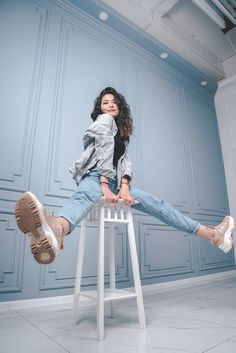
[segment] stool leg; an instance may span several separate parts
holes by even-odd
[[[78,258],[76,272],[75,287],[73,301],[72,322],[73,327],[77,324],[78,320],[79,299],[81,283],[82,275],[82,271],[84,255],[85,240],[86,226],[86,222],[85,220],[81,222],[81,226],[79,244]]]
[[[101,341],[104,339],[104,231],[105,233],[104,224],[104,206],[100,204],[99,221],[99,228],[98,249],[98,255],[97,276],[97,332],[98,340]]]
[[[114,225],[112,224],[110,224],[109,229],[109,264],[110,268],[109,273],[110,271],[110,288],[114,290],[116,288],[115,275],[115,244],[114,229]],[[111,317],[114,318],[115,316],[115,303],[112,299],[111,304]]]
[[[146,324],[144,308],[142,292],[140,277],[138,261],[136,245],[132,214],[131,210],[130,208],[127,212],[127,216],[128,222],[127,226],[128,228],[128,234],[130,250],[131,260],[133,273],[135,289],[137,296],[136,301],[137,299],[137,305],[139,320],[140,326],[143,330],[144,329],[146,328]]]

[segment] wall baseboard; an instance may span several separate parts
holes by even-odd
[[[214,282],[230,278],[236,278],[236,269],[219,273],[211,274],[195,277],[184,279],[172,281],[156,284],[151,285],[147,285],[142,287],[143,295],[150,295],[154,293],[158,293],[167,292],[187,287],[208,283],[214,283]]]
[[[213,274],[196,277],[192,278],[184,279],[162,283],[150,285],[146,285],[142,287],[143,295],[146,296],[156,293],[160,293],[172,291],[183,288],[197,285],[207,283],[211,283],[222,280],[232,278],[236,278],[236,270],[229,271]],[[42,307],[46,306],[63,305],[63,307],[71,307],[73,299],[73,295],[68,295],[64,296],[51,297],[43,298],[39,298],[23,300],[3,302],[0,302],[0,311],[12,310],[16,310],[28,308],[34,308],[42,306]],[[81,305],[87,305],[94,302],[85,297],[81,297]],[[132,288],[127,288],[125,289],[132,290]]]

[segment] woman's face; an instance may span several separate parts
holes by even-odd
[[[119,109],[115,101],[115,98],[113,94],[106,94],[102,97],[101,104],[101,109],[102,113],[107,113],[114,117],[114,118],[118,116],[119,114]]]

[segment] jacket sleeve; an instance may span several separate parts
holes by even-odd
[[[118,186],[120,186],[121,180],[122,177],[127,176],[130,178],[130,182],[132,179],[132,166],[130,157],[128,152],[128,148],[126,146],[126,150],[124,154],[120,159],[118,163],[117,169],[118,171]]]
[[[94,144],[97,157],[97,166],[98,174],[105,176],[112,179],[115,177],[115,171],[113,167],[114,143],[114,133],[117,129],[115,122],[113,117],[108,114],[103,114],[98,116],[96,120],[87,130],[83,139],[85,149],[87,144],[93,137],[94,141]]]
[[[129,155],[127,151],[126,152],[124,155],[124,157],[121,161],[122,166],[122,170],[121,177],[125,176],[126,175],[132,179],[132,171],[131,160]]]

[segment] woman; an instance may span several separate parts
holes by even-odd
[[[130,113],[130,109],[124,97],[111,87],[106,87],[95,100],[94,109],[91,116],[94,121],[85,133],[83,140],[84,144],[84,151],[80,159],[76,161],[70,170],[77,185],[76,191],[57,217],[50,216],[35,196],[29,192],[23,193],[16,205],[16,221],[22,232],[31,236],[31,248],[33,256],[38,263],[47,264],[52,262],[59,250],[63,248],[63,238],[73,230],[76,224],[80,222],[98,201],[102,195],[110,202],[117,202],[120,197],[126,205],[130,204],[135,208],[159,219],[165,223],[177,229],[203,237],[207,239],[226,253],[231,249],[233,244],[232,233],[234,226],[234,219],[230,216],[226,216],[220,224],[214,227],[207,227],[185,216],[167,203],[141,190],[131,187],[132,174],[130,161],[128,153],[129,138],[133,130],[133,121]],[[134,199],[140,202],[137,204],[133,204]]]

